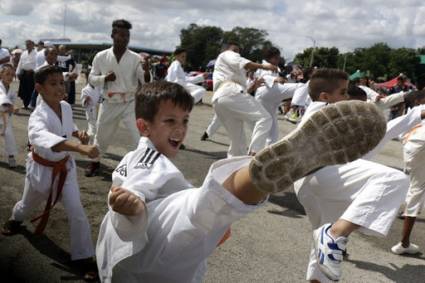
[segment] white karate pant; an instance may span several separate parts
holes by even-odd
[[[220,160],[212,165],[201,188],[187,189],[170,195],[163,199],[156,200],[147,204],[147,209],[149,217],[147,230],[148,242],[142,251],[120,262],[113,270],[112,280],[108,278],[102,278],[104,282],[142,282],[149,283],[153,282],[174,283],[201,282],[206,270],[205,266],[207,257],[213,253],[221,239],[230,225],[247,214],[254,211],[260,205],[246,205],[220,185],[234,172],[249,165],[251,157],[239,157],[239,158]]]
[[[124,103],[110,103],[105,99],[100,106],[96,127],[97,125],[97,131],[95,136],[94,143],[99,149],[101,153],[105,153],[113,138],[119,126],[120,121],[123,121],[124,124],[129,131],[131,136],[130,144],[132,149],[136,147],[140,138],[140,135],[136,125],[135,108],[135,104],[134,100],[130,102]]]
[[[410,180],[410,184],[406,198],[405,202],[406,204],[404,212],[404,216],[413,217],[417,217],[421,212],[425,204],[425,148],[423,147],[418,150],[414,152],[410,152],[404,151],[405,167],[409,174]]]
[[[209,125],[206,130],[206,132],[209,138],[211,138],[216,132],[220,127],[221,125],[221,123],[216,113],[214,113],[214,115]]]
[[[295,183],[295,191],[300,202],[305,209],[314,230],[324,224],[334,222],[340,218],[360,226],[359,231],[368,234],[386,236],[407,193],[408,179],[404,173],[374,162],[360,159],[341,166],[331,166],[323,168]],[[307,273],[307,280],[315,279],[323,282],[332,282],[319,270],[313,249],[311,253]]]
[[[191,83],[186,83],[184,86],[184,87],[191,95],[194,99],[194,102],[195,104],[202,100],[203,97],[206,93],[206,89],[201,86],[196,85]]]
[[[81,203],[75,164],[74,167],[68,171],[68,173],[65,184],[62,191],[62,196],[60,200],[64,207],[68,220],[70,232],[70,249],[71,259],[75,260],[93,257],[95,252],[91,236],[90,226],[83,207]],[[44,204],[48,197],[48,194],[41,193],[38,188],[35,187],[36,184],[31,184],[29,174],[33,174],[27,170],[27,175],[25,180],[25,184],[22,199],[16,203],[13,209],[11,218],[12,220],[23,221],[28,220],[32,217],[39,216],[33,214],[34,210],[40,207],[40,204]],[[27,161],[27,169],[29,168],[28,162],[35,162],[31,160],[32,161]],[[49,213],[54,214],[56,210],[54,209]]]
[[[96,106],[92,106],[94,107],[86,108],[85,111],[86,117],[88,124],[87,132],[90,137],[90,141],[89,144],[93,144],[94,138],[96,134],[97,112],[97,108]]]
[[[245,155],[249,152],[257,152],[265,147],[267,138],[272,124],[272,119],[269,113],[265,110],[263,106],[251,96],[241,91],[239,87],[235,84],[226,84],[221,86],[218,91],[222,91],[228,94],[220,97],[212,104],[216,113],[220,121],[225,128],[231,141],[228,151],[228,157]],[[255,124],[248,151],[247,148],[246,138],[244,128],[244,123]]]
[[[13,131],[12,120],[12,116],[9,116],[8,123],[6,129],[4,137],[3,135],[4,143],[4,147],[6,156],[16,156],[17,154],[17,149],[16,142]],[[2,131],[4,125],[0,124],[0,131]]]
[[[279,106],[282,101],[291,98],[298,87],[303,84],[290,83],[280,84],[276,83],[270,88],[263,86],[257,89],[255,99],[260,102],[263,107],[267,110],[271,117],[272,123],[267,140],[267,145],[273,144],[278,141],[279,135],[278,122],[277,111]]]

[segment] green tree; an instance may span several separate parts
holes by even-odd
[[[406,48],[398,48],[391,51],[390,57],[390,61],[388,67],[388,72],[390,77],[393,77],[401,73],[403,73],[413,80],[416,80],[416,67],[420,62],[418,55],[414,49]]]
[[[192,70],[205,67],[209,60],[216,58],[220,51],[222,43],[223,35],[223,31],[221,28],[212,26],[199,26],[195,24],[190,24],[187,29],[182,29],[180,33],[181,44],[179,45],[187,50],[187,68]]]
[[[267,39],[268,34],[266,31],[253,28],[235,27],[230,31],[224,32],[224,42],[233,41],[237,41],[240,45],[240,52],[241,56],[256,62],[260,62],[263,58],[263,49],[271,47],[274,45]]]
[[[312,66],[332,68],[337,68],[338,66],[339,52],[338,48],[334,47],[329,48],[323,47],[314,48]],[[308,48],[303,51],[303,53],[299,53],[295,56],[294,63],[299,64],[305,67],[309,67],[311,62],[313,48]]]

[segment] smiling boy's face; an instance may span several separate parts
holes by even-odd
[[[158,151],[166,156],[166,157],[171,158],[175,157],[186,135],[189,121],[190,112],[181,108],[180,106],[176,105],[170,100],[165,100],[160,102],[157,112],[152,122],[141,119],[137,119],[137,125],[139,130],[142,135],[148,137]]]
[[[44,101],[50,105],[57,104],[59,104],[62,99],[64,99],[65,95],[65,88],[63,74],[61,73],[55,73],[49,75],[46,80],[43,84],[36,83],[35,87],[38,92],[42,95]]]

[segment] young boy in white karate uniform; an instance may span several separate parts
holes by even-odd
[[[279,136],[277,113],[280,103],[284,100],[291,99],[296,90],[304,85],[303,83],[286,83],[284,78],[279,76],[280,69],[276,71],[264,70],[258,69],[255,74],[256,78],[260,78],[264,80],[264,84],[258,88],[255,95],[255,99],[260,102],[270,115],[272,119],[272,123],[267,140],[267,145],[274,143],[278,140]],[[279,49],[272,47],[265,50],[264,55],[263,65],[270,65],[277,66],[281,59]]]
[[[272,119],[270,115],[264,107],[250,95],[246,91],[246,83],[247,81],[246,72],[250,70],[254,71],[258,69],[277,71],[277,67],[269,64],[260,64],[254,63],[244,58],[239,55],[239,48],[237,43],[233,42],[227,44],[227,48],[218,57],[215,64],[213,75],[213,86],[214,94],[212,100],[213,106],[218,118],[225,129],[231,141],[228,151],[228,157],[245,155],[248,153],[253,155],[265,147],[267,138],[272,124]],[[249,147],[247,147],[244,127],[244,123],[255,124]]]
[[[86,117],[88,124],[88,128],[87,132],[90,138],[89,144],[92,144],[96,131],[97,109],[99,103],[101,99],[101,93],[99,88],[95,87],[88,83],[81,91],[80,99],[83,107],[85,109]]]
[[[417,217],[421,212],[425,204],[425,176],[424,172],[425,150],[425,128],[422,123],[417,125],[404,135],[403,142],[403,149],[405,166],[405,170],[409,174],[410,180],[410,184],[405,202],[404,217],[404,222],[402,236],[402,240],[390,249],[394,254],[415,254],[420,252],[419,246],[410,242],[410,236]],[[425,104],[425,90],[421,90],[421,94],[416,97],[415,104]]]
[[[167,75],[165,79],[170,82],[178,83],[182,86],[193,96],[195,104],[202,100],[203,97],[206,93],[206,89],[201,86],[195,84],[203,82],[208,74],[206,73],[195,76],[187,76],[182,67],[186,63],[187,53],[185,49],[181,48],[177,48],[174,52],[175,60],[172,62],[167,71]]]
[[[260,152],[253,158],[248,156],[221,160],[213,164],[201,188],[195,190],[168,158],[175,157],[186,135],[190,112],[193,106],[193,98],[179,85],[163,81],[145,85],[136,96],[136,107],[137,125],[141,135],[138,148],[125,156],[113,173],[113,184],[108,197],[109,211],[101,224],[96,252],[101,282],[201,282],[205,271],[206,259],[214,250],[231,224],[256,208],[266,199],[269,193],[284,190],[296,179],[321,166],[347,162],[365,153],[378,143],[385,130],[385,120],[374,106],[359,102],[355,108],[346,109],[347,103],[341,103],[324,109],[311,118],[319,123],[293,132],[291,136]],[[335,142],[341,144],[341,152],[323,151],[328,145],[324,142],[325,127],[344,119],[351,120],[348,125],[353,131],[337,136]],[[353,133],[373,120],[378,126],[374,132]],[[343,140],[358,137],[366,146],[354,147]],[[300,163],[310,151],[320,150],[319,154],[308,154],[310,163]],[[332,121],[325,119],[326,115],[341,110],[340,115],[334,115]],[[296,168],[287,158],[302,166]],[[359,116],[366,117],[363,121],[357,120]],[[312,145],[314,139],[318,140],[318,144]]]
[[[103,88],[103,101],[99,109],[97,124],[97,131],[94,139],[94,143],[99,149],[101,153],[105,153],[113,138],[117,128],[122,121],[130,133],[131,137],[130,143],[135,149],[139,138],[138,130],[135,124],[134,103],[134,95],[139,86],[146,81],[150,81],[151,78],[147,61],[142,62],[142,58],[136,53],[128,49],[128,45],[130,38],[130,30],[133,26],[127,21],[122,19],[113,21],[111,37],[113,41],[113,46],[96,54],[89,77],[89,83],[96,87]],[[85,176],[90,177],[97,175],[100,169],[100,157],[91,162],[85,172]]]
[[[5,152],[8,159],[8,163],[10,168],[16,168],[16,161],[15,157],[17,154],[17,148],[12,125],[12,115],[14,111],[14,104],[17,97],[16,93],[11,90],[10,85],[14,78],[15,74],[13,66],[9,64],[3,64],[0,68],[0,107],[1,107],[0,111],[2,116],[0,120],[0,135],[4,137],[5,147]]]
[[[82,265],[86,272],[85,277],[89,279],[97,278],[95,266],[91,265],[94,252],[89,223],[81,203],[76,170],[76,165],[71,153],[76,152],[93,158],[100,154],[95,146],[82,144],[72,141],[72,137],[77,137],[83,144],[88,141],[87,133],[78,131],[73,123],[72,110],[69,104],[62,100],[64,96],[64,81],[62,72],[57,66],[47,66],[41,68],[35,75],[36,89],[43,98],[41,103],[31,115],[28,124],[28,135],[32,150],[28,155],[26,167],[27,171],[22,199],[16,203],[13,209],[11,218],[4,224],[2,232],[5,236],[19,233],[22,222],[28,219],[34,211],[43,201],[47,200],[44,212],[41,216],[34,218],[32,222],[40,219],[35,231],[36,235],[42,233],[46,225],[50,211],[57,201],[61,201],[67,214],[70,230],[70,246],[71,260]]]
[[[368,234],[385,236],[388,232],[400,205],[406,194],[407,178],[402,172],[364,159],[360,159],[341,166],[331,166],[320,169],[301,179],[295,183],[295,191],[300,202],[304,207],[314,230],[313,234],[314,244],[310,254],[310,260],[307,272],[307,280],[314,282],[327,282],[336,281],[341,278],[341,265],[348,237],[353,231],[358,230]],[[340,70],[326,69],[320,69],[315,72],[310,81],[310,95],[313,101],[307,110],[299,126],[304,127],[305,122],[314,113],[328,104],[347,99],[348,75]],[[381,148],[384,143],[410,126],[415,124],[425,116],[420,110],[416,109],[411,114],[393,122],[387,126],[387,133],[377,147]],[[344,122],[336,125],[335,129],[348,130]],[[363,129],[370,129],[375,126],[372,122]],[[333,142],[331,148],[337,149],[339,145]],[[351,142],[354,145],[360,143],[354,138]],[[332,139],[333,135],[327,138]]]

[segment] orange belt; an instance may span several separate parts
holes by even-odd
[[[112,96],[119,95],[120,95],[123,100],[124,104],[126,101],[126,93],[116,92],[110,92],[106,94],[108,95],[107,96],[110,98],[112,98]]]
[[[57,161],[52,161],[44,159],[33,151],[32,152],[32,157],[35,162],[41,165],[52,168],[52,178],[49,196],[43,213],[39,216],[31,220],[32,223],[40,219],[41,219],[36,228],[35,234],[41,234],[44,230],[46,226],[49,217],[50,211],[58,201],[61,194],[66,179],[67,173],[66,163],[70,157],[67,156],[61,160]],[[54,183],[55,179],[59,174],[59,180],[56,189],[57,194],[53,202]]]

